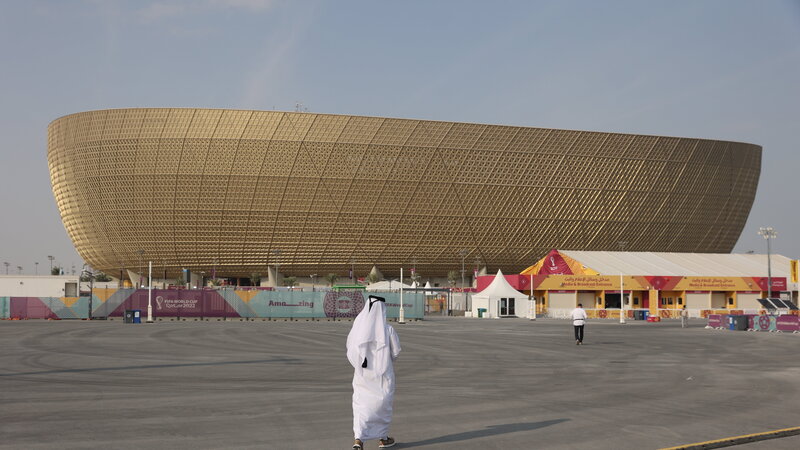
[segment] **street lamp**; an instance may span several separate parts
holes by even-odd
[[[625,324],[626,322],[625,318],[624,287],[623,272],[621,266],[620,268],[620,324]],[[619,241],[618,243],[621,252],[624,252],[624,249],[627,244],[627,241]]]
[[[462,294],[465,287],[465,258],[469,252],[467,249],[463,249],[459,251],[459,255],[461,256],[462,260],[462,264],[461,275],[462,281],[461,285],[462,289]]]
[[[35,275],[38,275],[38,264],[40,263],[36,262],[35,263]]]
[[[139,258],[139,287],[143,287],[143,274],[142,257],[144,253],[144,249],[141,249],[136,252],[138,254]]]
[[[153,323],[152,308],[152,261],[149,261],[148,268],[149,266],[148,273],[148,297],[147,318],[146,323]]]
[[[89,320],[92,320],[92,310],[93,288],[93,284],[95,277],[93,270],[87,268],[87,264],[84,264],[81,272],[81,276],[85,276],[89,277],[90,287],[90,291],[88,301],[88,314],[87,316]]]
[[[17,266],[18,271],[18,275],[19,274],[21,275],[22,274],[22,270],[23,270],[22,266]]]
[[[50,274],[52,274],[53,264],[54,256],[50,255],[48,255],[47,258],[49,259],[50,263]]]
[[[760,235],[767,240],[768,260],[768,298],[771,298],[771,246],[770,242],[772,238],[777,238],[777,232],[771,227],[760,227],[758,233]]]
[[[8,267],[10,266],[10,263],[9,262],[4,262],[4,264],[6,268],[6,275],[8,275],[8,269],[9,271]]]
[[[282,253],[280,249],[274,249],[273,252],[275,256],[275,288],[277,289],[279,286],[279,261],[278,259],[281,254]]]
[[[313,273],[315,274],[311,274],[310,277],[312,280],[312,292],[316,291],[315,290],[315,282],[318,275],[319,274]]]

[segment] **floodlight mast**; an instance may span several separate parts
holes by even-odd
[[[767,246],[768,254],[767,252],[768,270],[768,294],[767,298],[772,298],[771,289],[772,285],[771,280],[771,239],[776,238],[778,233],[771,227],[760,227],[758,233],[760,235],[767,240]]]

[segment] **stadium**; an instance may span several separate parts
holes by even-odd
[[[603,251],[625,251],[729,253],[739,237],[754,199],[760,174],[761,146],[716,140],[436,121],[291,112],[185,108],[134,108],[82,112],[55,119],[48,127],[48,162],[54,196],[67,232],[81,257],[91,266],[111,274],[142,267],[148,260],[167,276],[178,276],[183,268],[224,277],[246,277],[279,266],[282,273],[294,275],[366,273],[374,266],[395,277],[402,266],[427,276],[439,276],[474,265],[516,274],[555,248]]]

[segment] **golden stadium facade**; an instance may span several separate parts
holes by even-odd
[[[513,273],[528,266],[552,249],[619,250],[623,240],[627,251],[682,252],[730,252],[739,237],[754,199],[760,172],[761,146],[744,143],[700,139],[328,114],[212,109],[151,108],[90,111],[59,117],[48,126],[48,158],[52,187],[65,228],[85,262],[108,273],[141,267],[143,259],[174,276],[183,268],[230,277],[262,273],[276,264],[285,275],[346,274],[352,266],[362,277],[374,265],[390,275],[413,265],[422,276],[438,276],[476,264]]]

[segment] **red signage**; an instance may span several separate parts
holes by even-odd
[[[538,275],[572,275],[573,273],[566,261],[563,258],[557,251],[553,250],[545,258],[544,263],[538,273]]]

